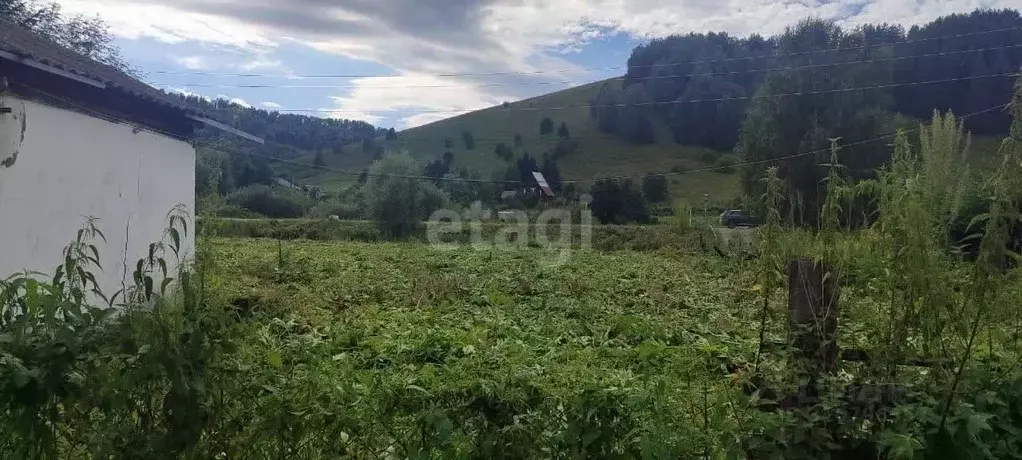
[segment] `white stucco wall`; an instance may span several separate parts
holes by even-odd
[[[106,236],[107,244],[97,240],[103,271],[95,274],[107,297],[121,289],[123,278],[130,281],[136,260],[146,255],[149,243],[159,240],[167,225],[167,213],[178,204],[186,205],[189,216],[194,216],[194,177],[195,151],[189,143],[129,126],[21,99],[8,94],[0,97],[0,106],[12,108],[13,113],[0,115],[0,162],[17,152],[16,161],[8,167],[0,166],[0,278],[26,269],[51,274],[61,260],[62,249],[70,242],[89,216],[99,218],[97,225]],[[190,218],[187,238],[183,241],[188,253],[192,253],[194,225]]]

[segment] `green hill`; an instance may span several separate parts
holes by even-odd
[[[563,180],[583,180],[611,176],[640,176],[653,172],[668,172],[709,166],[700,158],[719,157],[724,153],[705,148],[678,145],[671,140],[670,133],[662,126],[657,126],[657,143],[647,145],[636,145],[622,139],[600,132],[590,118],[589,109],[585,107],[604,82],[597,82],[501,106],[484,109],[400,132],[396,141],[376,140],[388,151],[406,150],[424,163],[442,157],[445,151],[453,152],[454,158],[452,168],[464,167],[489,179],[494,172],[503,172],[509,164],[495,154],[495,147],[502,142],[513,150],[516,158],[526,153],[538,157],[555,146],[558,140],[555,128],[562,123],[566,123],[572,139],[580,145],[574,152],[557,161]],[[701,203],[704,194],[708,195],[710,204],[723,205],[740,195],[738,172],[697,172],[670,175],[671,196],[684,198],[693,203]],[[341,152],[328,152],[324,154],[327,167],[360,173],[372,163],[374,152],[364,152],[360,144],[346,145]],[[328,190],[354,181],[356,176],[302,167],[285,167],[277,168],[299,182],[319,185]],[[540,135],[540,123],[545,116],[551,118],[556,125],[553,133]],[[467,149],[462,136],[465,131],[471,132],[476,142],[475,149]],[[539,108],[571,106],[573,108],[554,110],[533,110]],[[515,147],[515,134],[522,137],[522,146]],[[445,138],[454,142],[452,148],[445,148]],[[577,184],[580,189],[587,189],[591,182]],[[301,159],[311,165],[312,156]]]

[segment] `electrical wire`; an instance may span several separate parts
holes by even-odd
[[[448,113],[453,114],[474,112],[484,110],[495,110],[516,112],[554,111],[587,108],[631,107],[716,102],[745,101],[760,99],[773,99],[787,97],[828,94],[900,87],[974,80],[987,78],[1006,77],[1015,77],[1019,74],[1013,72],[961,77],[915,82],[897,83],[862,87],[840,88],[825,90],[761,95],[730,97],[647,102],[639,103],[589,104],[536,107],[508,107],[494,106],[472,109],[457,109],[451,110],[429,109],[410,109],[387,110],[391,112],[425,114],[435,113],[440,114]],[[285,109],[274,109],[278,112],[297,113],[361,113],[364,111],[337,109]]]
[[[322,170],[339,174],[358,176],[399,178],[421,180],[495,184],[522,184],[522,181],[503,181],[454,177],[437,177],[418,175],[378,174],[365,171],[357,172],[306,163],[250,152],[227,151],[211,144],[196,146],[226,155],[245,155],[267,159],[275,162]],[[596,178],[562,180],[560,184],[570,184],[587,183],[608,180],[636,179],[648,176],[665,176],[698,172],[704,172],[778,162],[828,152],[828,148],[814,150],[790,155],[755,161],[743,162],[725,166],[713,166],[674,172],[653,173],[619,176],[608,176]],[[138,125],[121,118],[111,116],[74,103],[67,99],[24,84],[22,86],[108,121],[134,126]],[[895,137],[899,134],[897,132],[838,146],[842,148],[853,147]],[[957,117],[961,120],[1007,107],[1011,103],[1006,103]],[[145,130],[186,142],[194,140],[150,127],[144,127]],[[919,131],[920,127],[902,131],[908,133]]]
[[[183,84],[157,83],[154,85],[173,86],[187,88],[253,89],[387,89],[468,88],[513,87],[592,84],[599,81],[562,80],[551,82],[515,82],[486,84],[438,85],[296,85],[250,84],[209,84],[195,83]],[[859,65],[934,57],[943,57],[962,54],[1022,48],[1022,44],[994,47],[924,54],[821,64],[760,69],[749,69],[738,71],[697,73],[673,75],[662,75],[642,77],[614,77],[601,81],[616,80],[639,81],[698,77],[705,76],[722,76],[791,71],[837,67],[847,65]]]
[[[420,74],[415,75],[439,77],[470,77],[520,75],[536,75],[560,73],[604,71],[678,66],[679,65],[707,64],[760,59],[770,59],[836,52],[851,51],[932,41],[982,35],[1017,30],[1022,30],[1022,26],[1014,26],[1005,28],[942,36],[908,40],[891,43],[865,44],[860,46],[814,50],[800,52],[759,56],[748,56],[677,63],[628,66],[587,67],[553,70],[527,71],[514,71]],[[253,73],[228,73],[201,71],[183,71],[161,70],[150,73],[164,75],[187,75],[229,77],[251,77],[304,78],[402,78],[406,76],[391,74],[332,74],[276,75]]]
[[[761,160],[744,162],[726,166],[717,166],[693,169],[677,172],[651,173],[629,176],[611,176],[594,179],[568,180],[562,180],[561,184],[594,182],[602,180],[613,180],[634,179],[649,176],[666,176],[676,174],[685,174],[695,172],[701,172],[714,171],[722,169],[772,163],[801,157],[829,152],[831,148],[824,148],[790,155]],[[837,146],[841,149],[862,145],[882,140],[890,139],[898,136],[897,132],[855,142]],[[1010,103],[999,105],[958,117],[957,119],[962,120],[985,113],[1008,107]],[[905,134],[917,132],[922,128],[913,128],[906,130],[900,130]]]

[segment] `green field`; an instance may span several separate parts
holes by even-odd
[[[584,180],[612,176],[642,176],[648,173],[665,173],[677,168],[694,169],[710,166],[698,160],[707,150],[718,156],[722,154],[702,147],[684,146],[674,143],[664,126],[657,126],[657,144],[635,145],[615,136],[600,132],[590,118],[589,110],[586,106],[604,82],[597,82],[513,103],[507,108],[497,106],[399,132],[397,141],[380,141],[389,151],[406,150],[424,163],[441,157],[447,150],[454,154],[453,168],[465,167],[488,179],[493,172],[502,172],[509,166],[493,152],[496,145],[502,142],[513,148],[517,158],[527,152],[538,157],[556,145],[556,126],[566,122],[573,139],[579,143],[579,148],[575,153],[558,160],[563,180]],[[694,172],[686,174],[671,174],[671,196],[687,199],[690,203],[701,203],[705,193],[712,206],[722,206],[740,195],[737,173]],[[281,166],[281,171],[301,182],[318,184],[328,189],[354,182],[355,176],[313,170],[309,168]],[[366,168],[372,163],[372,153],[363,152],[360,145],[349,145],[339,154],[326,154],[327,166],[357,172]],[[539,127],[543,117],[550,117],[555,123],[555,132],[541,137]],[[470,131],[476,140],[475,149],[467,150],[461,138],[464,130]],[[559,110],[529,110],[537,108],[566,106],[574,108]],[[522,135],[522,147],[514,148],[515,134]],[[454,141],[453,148],[447,149],[443,141],[448,138]],[[591,183],[578,184],[583,190]],[[302,161],[311,163],[312,157],[306,157]]]
[[[285,405],[309,392],[321,392],[359,403],[342,410],[350,420],[351,454],[382,443],[393,436],[414,444],[416,417],[434,410],[450,421],[451,450],[446,455],[505,455],[521,458],[574,449],[580,438],[594,436],[591,452],[633,454],[659,447],[690,457],[710,445],[719,454],[734,448],[721,440],[739,428],[729,399],[742,397],[717,356],[726,355],[737,361],[752,361],[756,344],[756,311],[742,306],[746,281],[734,268],[709,258],[662,251],[652,258],[636,252],[577,252],[564,266],[548,267],[549,254],[539,248],[516,251],[462,249],[442,252],[420,244],[391,244],[284,242],[282,269],[275,240],[213,240],[221,278],[215,282],[229,298],[246,299],[256,341],[241,359],[254,368],[267,367],[273,371],[243,384],[241,390],[257,395],[269,384],[278,390]],[[252,406],[236,416],[256,421],[267,417]],[[310,432],[313,447],[331,442]],[[487,437],[501,447],[476,444]],[[781,329],[771,328],[771,337],[781,337]]]

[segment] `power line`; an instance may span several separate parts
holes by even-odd
[[[244,155],[264,158],[272,161],[306,167],[311,167],[341,174],[361,176],[364,172],[356,172],[305,163],[252,152],[233,152],[224,150],[213,144],[206,144],[200,146],[211,151],[227,155]],[[67,99],[25,84],[21,85],[47,97],[57,100],[77,109],[91,114],[96,117],[112,122],[134,126],[135,124],[127,120],[103,113],[75,103]],[[503,184],[520,183],[520,181],[500,181],[465,178],[450,178],[414,175],[384,174],[364,173],[370,177],[386,177],[441,181],[449,181]],[[162,130],[146,126],[142,129],[161,135],[185,142],[193,142],[194,140]]]
[[[264,158],[273,161],[348,175],[360,176],[364,174],[368,177],[388,177],[420,180],[499,184],[521,184],[521,181],[503,181],[454,177],[436,177],[420,175],[377,174],[369,172],[357,172],[306,163],[250,152],[225,151],[217,146],[206,145],[202,148],[227,155],[244,155]],[[828,152],[830,148],[826,148],[762,160],[743,162],[725,166],[712,166],[675,172],[649,173],[627,176],[610,176],[586,179],[562,180],[560,184],[573,184],[612,180],[635,179],[651,175],[662,176],[703,172],[778,162]],[[38,89],[29,85],[21,84],[45,96],[55,99],[109,121],[135,126],[126,120],[105,114],[74,103],[66,99]],[[892,138],[899,134],[896,132],[856,142],[840,145],[839,148],[847,148]],[[958,117],[960,120],[1007,107],[1010,103],[999,105]],[[146,130],[186,142],[193,140],[157,129],[146,127]],[[908,133],[919,131],[921,127],[902,131]]]
[[[587,179],[561,180],[561,184],[568,184],[589,183],[606,180],[638,179],[649,175],[658,176],[665,176],[698,172],[705,172],[785,161],[806,156],[829,152],[830,148],[825,148],[779,157],[762,160],[743,162],[725,166],[712,166],[675,172],[649,173],[627,176],[611,176]],[[430,176],[400,175],[364,173],[369,177],[392,177],[412,179],[495,184],[522,184],[522,181],[501,181],[455,177],[445,178],[437,178]],[[361,176],[364,172],[356,172],[288,160],[281,159],[267,155],[262,155],[248,152],[240,154],[266,158],[274,161],[349,175]],[[896,137],[898,132],[838,146],[843,149],[871,143]],[[978,115],[1007,107],[1011,103],[999,105],[958,117],[959,121]],[[922,128],[914,128],[902,131],[906,133],[918,132]],[[220,150],[210,149],[225,154],[231,153]]]
[[[726,166],[717,166],[685,170],[680,172],[650,173],[632,176],[612,176],[595,179],[567,180],[562,180],[561,184],[594,182],[602,180],[611,180],[634,179],[647,176],[647,175],[664,176],[676,174],[685,174],[695,172],[700,172],[713,171],[728,168],[733,168],[778,162],[806,156],[830,152],[830,148],[824,148],[801,153],[767,159],[761,160],[744,162]],[[865,140],[837,146],[841,149],[862,145],[882,140],[893,138],[897,136],[898,132],[888,134]],[[958,117],[959,120],[964,120],[970,117],[1004,108],[1010,105],[1010,103],[999,105]],[[922,128],[913,128],[901,131],[907,134],[919,131]]]
[[[284,85],[262,84],[206,84],[198,83],[180,84],[159,83],[155,85],[172,86],[187,88],[255,89],[365,89],[460,88],[515,87],[565,85],[582,85],[592,83],[595,81],[567,80],[548,82],[516,82],[485,84],[441,85],[391,85],[387,86],[377,85],[370,86],[360,85]],[[779,67],[760,69],[749,69],[738,71],[693,73],[689,74],[663,75],[630,78],[626,77],[614,77],[606,80],[618,80],[639,81],[684,78],[706,76],[721,76],[791,71],[837,67],[847,65],[864,65],[885,62],[934,57],[942,57],[962,54],[1022,48],[1021,44],[994,47],[884,58],[799,66]]]
[[[379,112],[390,112],[424,114],[431,113],[448,113],[452,114],[467,113],[484,110],[495,109],[503,111],[549,111],[566,110],[582,108],[594,108],[652,106],[670,104],[683,104],[713,102],[746,101],[750,100],[826,94],[901,87],[918,85],[942,83],[1000,77],[1016,77],[1016,72],[1003,73],[962,77],[915,82],[897,83],[881,85],[802,92],[732,97],[647,102],[641,103],[588,104],[539,107],[510,107],[492,106],[483,108],[446,110],[434,109],[393,109]],[[276,109],[277,112],[300,113],[361,113],[364,111],[337,109],[286,109]]]
[[[586,72],[679,66],[680,65],[706,64],[761,59],[772,59],[824,53],[851,51],[924,42],[989,34],[1017,30],[1022,30],[1022,26],[1015,26],[1006,28],[901,41],[892,43],[864,44],[859,46],[814,50],[791,53],[716,59],[678,63],[641,65],[632,66],[584,67],[567,69],[532,71],[515,71],[421,74],[416,75],[439,77],[466,77],[551,74],[556,73]],[[229,77],[262,77],[311,79],[312,78],[402,78],[407,76],[391,74],[332,74],[276,75],[253,73],[228,73],[201,71],[178,71],[162,70],[150,72],[154,74],[167,75],[187,75]]]

